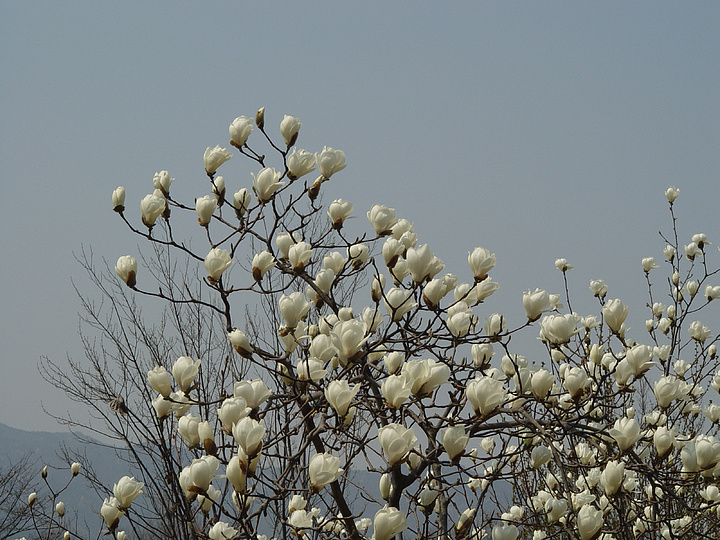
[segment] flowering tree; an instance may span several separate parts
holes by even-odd
[[[719,294],[705,234],[695,234],[686,246],[678,238],[673,206],[680,190],[667,189],[672,227],[664,242],[662,270],[652,257],[641,260],[648,287],[646,332],[630,336],[624,323],[630,309],[619,299],[610,299],[602,279],[589,283],[598,304],[596,314],[573,313],[565,274],[573,268],[563,258],[555,261],[566,289],[563,297],[539,290],[518,294],[527,318],[513,327],[501,313],[489,313],[484,303],[499,286],[490,276],[497,258],[490,250],[475,246],[461,275],[443,273],[444,264],[393,209],[376,203],[367,213],[369,225],[362,237],[347,235],[345,225],[355,208],[344,199],[322,205],[323,183],[334,181],[346,165],[344,152],[326,147],[316,154],[296,148],[301,123],[285,115],[277,139],[266,130],[263,108],[253,119],[240,116],[230,124],[230,145],[255,167],[251,185],[230,193],[218,171],[234,154],[216,145],[203,155],[209,193],[188,204],[172,198],[173,177],[166,171],[154,174],[154,192],[140,200],[140,219],[125,209],[125,189],[113,192],[113,208],[132,231],[153,247],[140,266],[135,256],[120,256],[114,269],[121,282],[98,270],[90,255],[82,260],[108,303],[103,308],[86,301],[87,322],[104,336],[101,344],[85,339],[90,366],[45,364],[45,376],[91,409],[101,425],[84,425],[116,440],[136,477],[122,476],[98,510],[113,537],[220,538],[439,538],[511,540],[518,538],[715,538],[720,524],[720,440],[716,439],[720,409],[703,398],[708,387],[720,392],[720,374],[716,374],[716,335],[697,318]],[[528,360],[510,339],[519,332],[540,337],[544,352]],[[160,324],[148,324],[140,311],[140,298],[166,303]],[[202,232],[202,245],[190,241],[191,226]]]

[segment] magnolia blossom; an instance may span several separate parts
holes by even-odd
[[[240,449],[251,459],[260,453],[265,432],[264,422],[255,420],[249,417],[244,417],[233,425],[232,434]]]
[[[218,417],[224,427],[226,432],[230,433],[234,424],[249,414],[252,409],[247,404],[246,400],[243,397],[235,396],[230,398],[226,398],[218,410]]]
[[[590,504],[586,504],[578,511],[577,518],[577,527],[581,540],[592,540],[603,525],[603,512]]]
[[[564,273],[569,270],[574,269],[573,265],[569,264],[565,258],[560,258],[556,259],[555,264],[556,268],[557,268]]]
[[[451,461],[456,462],[464,453],[469,440],[469,435],[463,426],[447,427],[442,436],[442,444]]]
[[[712,300],[720,298],[720,286],[715,286],[707,285],[705,289],[705,293],[704,294],[708,302],[712,301]]]
[[[366,334],[366,327],[361,321],[354,319],[344,321],[339,321],[333,328],[329,336],[338,356],[340,362],[343,366],[349,361],[355,360],[361,353],[362,348],[369,338]]]
[[[470,309],[464,302],[459,302],[448,309],[447,326],[453,336],[460,337],[467,335],[472,325],[476,322],[476,318],[474,318]]]
[[[109,530],[114,531],[117,527],[121,518],[125,513],[125,511],[120,509],[120,502],[114,497],[104,499],[100,512]]]
[[[345,221],[354,209],[354,205],[347,201],[340,199],[335,200],[329,205],[327,213],[335,229],[341,229]]]
[[[142,492],[143,483],[136,481],[134,477],[123,476],[113,487],[113,494],[118,504],[118,508],[122,510],[129,508],[131,504]]]
[[[599,279],[601,280],[591,280],[589,288],[595,297],[602,298],[606,297],[607,291],[607,286],[604,281],[605,280]]]
[[[149,229],[153,227],[158,217],[165,211],[166,205],[166,201],[163,197],[153,194],[145,195],[140,204],[141,209],[142,221]]]
[[[655,363],[651,361],[653,354],[653,350],[651,347],[644,345],[636,345],[626,352],[625,358],[633,374],[638,377],[650,369]]]
[[[310,308],[310,305],[305,296],[300,292],[294,292],[289,295],[283,295],[279,301],[279,309],[287,327],[292,329],[296,327],[300,321],[305,318]]]
[[[408,268],[414,282],[421,283],[432,278],[445,267],[441,260],[434,256],[432,251],[426,243],[416,248],[412,248],[408,249],[405,257],[408,264]]]
[[[198,459],[194,459],[190,465],[181,472],[181,476],[185,477],[180,481],[182,486],[185,482],[186,494],[190,494],[191,498],[194,494],[203,493],[207,493],[208,489],[218,467],[219,463],[218,459],[210,455],[206,455]]]
[[[526,291],[528,292],[523,293],[523,298],[522,300],[526,315],[529,321],[535,321],[539,319],[543,312],[550,310],[549,295],[546,290],[541,290],[536,288],[534,292]]]
[[[483,343],[481,344],[473,344],[471,348],[471,354],[473,359],[473,363],[475,367],[481,368],[489,365],[491,359],[494,354],[492,344],[488,343]]]
[[[242,188],[234,193],[233,200],[233,206],[236,211],[237,217],[240,218],[246,213],[250,205],[251,201],[251,197],[250,193],[246,188]]]
[[[206,195],[196,200],[196,211],[198,215],[198,221],[202,226],[206,226],[210,223],[212,215],[217,207],[218,199],[212,195]]]
[[[417,500],[417,504],[419,509],[425,513],[430,513],[434,508],[436,499],[439,494],[439,491],[426,487],[421,492]]]
[[[555,381],[554,375],[545,369],[541,369],[532,374],[531,379],[531,386],[533,394],[539,399],[545,399],[547,396]]]
[[[412,393],[420,397],[428,396],[438,387],[448,381],[451,372],[449,366],[443,363],[438,362],[433,359],[416,359],[403,364],[402,369],[402,374],[406,376],[408,380],[412,382]]]
[[[346,167],[345,154],[340,150],[335,150],[330,147],[324,147],[322,151],[315,154],[318,170],[324,178],[329,179],[334,174],[340,171]]]
[[[299,509],[291,513],[288,522],[292,527],[298,530],[299,534],[295,533],[301,538],[305,536],[301,530],[313,527],[313,519],[319,515],[319,509],[314,509],[309,512]]]
[[[378,235],[386,235],[391,234],[393,225],[397,222],[396,214],[394,208],[389,208],[375,203],[367,213],[368,219]]]
[[[492,377],[486,376],[476,378],[468,383],[465,392],[467,398],[476,414],[485,415],[489,414],[505,400],[506,392],[503,386],[503,382]]]
[[[256,379],[252,380],[244,380],[235,383],[233,387],[233,396],[236,398],[244,398],[246,405],[252,409],[256,409],[268,399],[272,395],[272,391],[267,386],[261,379]]]
[[[552,457],[552,452],[549,447],[543,446],[537,446],[532,449],[530,460],[530,466],[534,469],[539,468],[549,462]]]
[[[710,336],[711,330],[709,327],[705,326],[699,321],[694,321],[689,326],[688,330],[692,338],[700,343],[704,343],[709,336]]]
[[[609,301],[602,307],[602,314],[607,325],[613,332],[620,332],[622,326],[629,312],[629,308],[624,305],[620,299],[614,299]]]
[[[505,327],[505,318],[501,315],[495,313],[486,318],[484,327],[485,333],[492,341],[498,337],[501,333]]]
[[[343,472],[343,468],[339,468],[339,458],[327,453],[320,453],[313,456],[310,461],[308,468],[312,490],[319,491],[326,485],[336,481]]]
[[[253,119],[243,116],[239,116],[229,125],[229,133],[231,141],[231,144],[237,148],[240,148],[245,145],[250,134],[253,128]]]
[[[224,177],[218,176],[213,178],[211,182],[212,187],[212,191],[218,202],[219,207],[224,203],[226,190]]]
[[[576,367],[568,368],[565,372],[563,380],[563,386],[573,398],[580,395],[588,383],[589,379],[586,372],[580,367]]]
[[[122,186],[120,186],[114,190],[112,194],[112,200],[113,210],[119,213],[124,212],[125,196],[125,188]]]
[[[181,391],[186,392],[190,387],[199,370],[201,361],[199,359],[194,362],[192,358],[185,356],[178,358],[174,364],[172,370],[173,376]]]
[[[191,448],[199,446],[200,440],[198,429],[200,422],[200,417],[189,414],[179,419],[178,424],[178,432],[188,444]]]
[[[417,439],[412,429],[395,423],[391,423],[381,427],[378,431],[378,439],[388,462],[392,465],[403,462],[411,449],[415,446]]]
[[[559,345],[568,343],[572,337],[579,331],[577,328],[577,317],[573,314],[558,315],[545,316],[541,321],[540,326],[541,326],[540,335],[541,339],[548,341],[553,344]]]
[[[225,522],[219,521],[212,526],[208,532],[208,536],[209,536],[211,540],[228,540],[233,538],[237,535],[239,531],[233,528]]]
[[[151,403],[158,419],[162,419],[169,415],[172,411],[173,403],[160,394],[158,394],[155,399]]]
[[[297,371],[297,376],[300,381],[306,381],[308,380],[316,382],[323,378],[327,373],[327,369],[325,369],[323,363],[313,358],[307,359],[299,359],[296,367]]]
[[[659,267],[656,263],[654,257],[648,257],[642,259],[642,266],[645,273],[649,273],[652,269],[660,268]]]
[[[387,405],[393,409],[398,409],[409,397],[412,393],[412,380],[408,379],[408,375],[404,374],[400,376],[396,375],[391,375],[384,380],[381,386],[381,391]]]
[[[659,457],[666,457],[673,448],[675,443],[679,428],[675,427],[670,428],[666,426],[658,426],[653,433],[653,442]]]
[[[496,258],[495,254],[491,254],[487,249],[480,247],[476,247],[468,256],[468,263],[474,276],[476,281],[481,281],[485,279],[488,273],[496,264]]]
[[[374,540],[389,540],[407,528],[407,525],[404,513],[397,509],[386,505],[375,514],[373,522],[374,528]]]
[[[615,439],[621,452],[624,452],[631,447],[640,439],[641,433],[640,426],[635,419],[625,417],[617,420],[609,431],[609,435]]]
[[[417,303],[412,301],[412,291],[398,288],[392,288],[385,294],[384,303],[389,314],[394,322],[400,321],[405,314],[417,307]]]
[[[550,498],[545,504],[544,508],[550,523],[553,523],[558,521],[567,513],[568,509],[568,504],[566,500],[562,499]]]
[[[137,266],[137,260],[131,256],[127,255],[125,256],[121,256],[118,260],[115,267],[115,271],[119,278],[129,287],[134,288],[136,284]]]
[[[208,175],[212,176],[221,165],[232,158],[232,154],[218,145],[213,148],[207,147],[203,157],[205,170]]]
[[[602,472],[600,478],[600,482],[607,496],[609,497],[615,494],[622,485],[625,472],[624,463],[617,461],[609,461]]]
[[[341,273],[346,261],[346,259],[340,252],[334,251],[324,256],[323,261],[323,265],[327,270],[332,270],[336,276]]]
[[[224,271],[231,266],[232,262],[230,254],[227,250],[217,248],[213,248],[204,259],[204,264],[210,281],[215,282],[219,281]]]
[[[296,118],[288,115],[285,115],[280,125],[280,131],[287,147],[289,148],[295,144],[301,125],[300,121]]]
[[[309,262],[313,252],[311,245],[306,242],[302,241],[290,246],[288,253],[288,259],[294,272],[301,272]]]
[[[509,524],[502,524],[504,525],[494,526],[492,530],[491,536],[492,540],[516,540],[519,535],[519,529],[515,525]]]
[[[347,248],[347,259],[352,265],[354,269],[358,269],[362,267],[369,258],[369,247],[365,244],[354,244]]]
[[[279,181],[280,175],[274,168],[264,168],[256,175],[251,173],[253,177],[253,187],[257,197],[260,202],[266,202],[272,199],[275,192],[285,184]]]
[[[680,385],[681,381],[673,376],[664,376],[654,383],[654,392],[658,405],[662,408],[667,408],[672,402],[681,395]]]
[[[235,329],[227,334],[231,344],[238,354],[245,358],[251,358],[254,351],[253,347],[250,345],[249,340],[243,332],[237,329]]]
[[[457,277],[452,274],[446,274],[443,278],[439,279],[438,278],[430,280],[424,288],[423,291],[423,300],[429,307],[434,308],[438,306],[441,299],[445,297],[457,284]]]
[[[174,180],[168,171],[164,170],[159,172],[156,172],[153,178],[153,185],[155,189],[160,190],[165,197],[169,196],[170,186]]]
[[[302,149],[297,149],[287,157],[288,179],[294,180],[303,176],[315,169],[316,159],[315,154],[314,154]]]
[[[665,195],[669,203],[672,204],[676,200],[679,195],[680,191],[681,190],[673,186],[671,186],[665,191]]]
[[[356,384],[351,389],[347,380],[336,380],[329,383],[324,392],[327,401],[341,418],[346,416],[350,404],[360,389],[360,385]]]

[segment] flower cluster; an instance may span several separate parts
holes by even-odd
[[[466,267],[449,271],[433,249],[421,241],[412,223],[381,203],[371,206],[359,231],[352,231],[354,204],[338,198],[322,209],[319,198],[327,182],[337,182],[346,166],[344,152],[328,147],[314,153],[299,148],[301,122],[285,115],[279,126],[280,145],[270,143],[278,158],[274,168],[254,137],[255,128],[271,140],[263,108],[252,119],[241,115],[229,125],[230,145],[257,166],[231,198],[234,215],[222,214],[226,180],[216,174],[233,155],[219,146],[207,149],[203,161],[213,192],[196,198],[194,210],[209,246],[196,252],[172,236],[169,224],[193,208],[170,197],[171,175],[156,173],[153,193],[141,200],[141,227],[130,224],[121,187],[112,196],[113,207],[136,233],[199,266],[200,286],[151,287],[132,256],[119,257],[115,271],[133,294],[161,299],[196,325],[183,328],[182,355],[153,355],[154,366],[143,371],[134,396],[168,452],[156,458],[168,482],[156,495],[175,501],[170,517],[208,538],[371,538],[389,540],[403,533],[414,537],[510,540],[567,536],[584,540],[711,535],[720,522],[720,467],[719,408],[704,393],[720,391],[716,359],[718,334],[699,319],[720,295],[711,264],[708,235],[695,233],[685,245],[665,240],[664,258],[643,257],[638,267],[650,293],[648,320],[639,332],[627,323],[641,312],[624,303],[601,278],[590,281],[588,298],[596,305],[584,313],[572,312],[567,283],[575,268],[564,258],[555,260],[565,297],[539,288],[516,295],[523,317],[512,322],[511,309],[494,304],[496,254],[484,246],[469,250]],[[101,507],[108,529],[113,532],[143,486],[126,476]],[[537,350],[524,352],[519,332],[537,337]],[[674,212],[677,208],[679,190],[671,187],[664,193]],[[210,327],[223,339],[212,346],[203,337]],[[494,497],[509,481],[515,487],[507,497]],[[316,180],[300,180],[317,168]]]

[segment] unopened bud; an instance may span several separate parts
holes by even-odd
[[[265,107],[261,107],[256,113],[255,122],[258,128],[262,130],[264,127],[264,119]]]

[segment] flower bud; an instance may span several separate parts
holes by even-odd
[[[32,506],[35,502],[37,497],[37,493],[35,492],[33,492],[29,494],[27,501],[28,506]]]
[[[289,115],[285,115],[280,125],[280,130],[287,148],[289,148],[294,145],[297,139],[300,127],[302,125],[298,119]]]
[[[71,473],[73,477],[78,475],[80,471],[81,467],[81,464],[77,462],[73,462],[71,466]]]
[[[136,284],[137,262],[134,257],[126,255],[119,258],[116,264],[115,269],[117,275],[130,288],[134,288]]]
[[[122,186],[120,186],[114,190],[112,194],[112,200],[113,210],[116,212],[121,213],[124,211],[125,195],[125,188]]]

